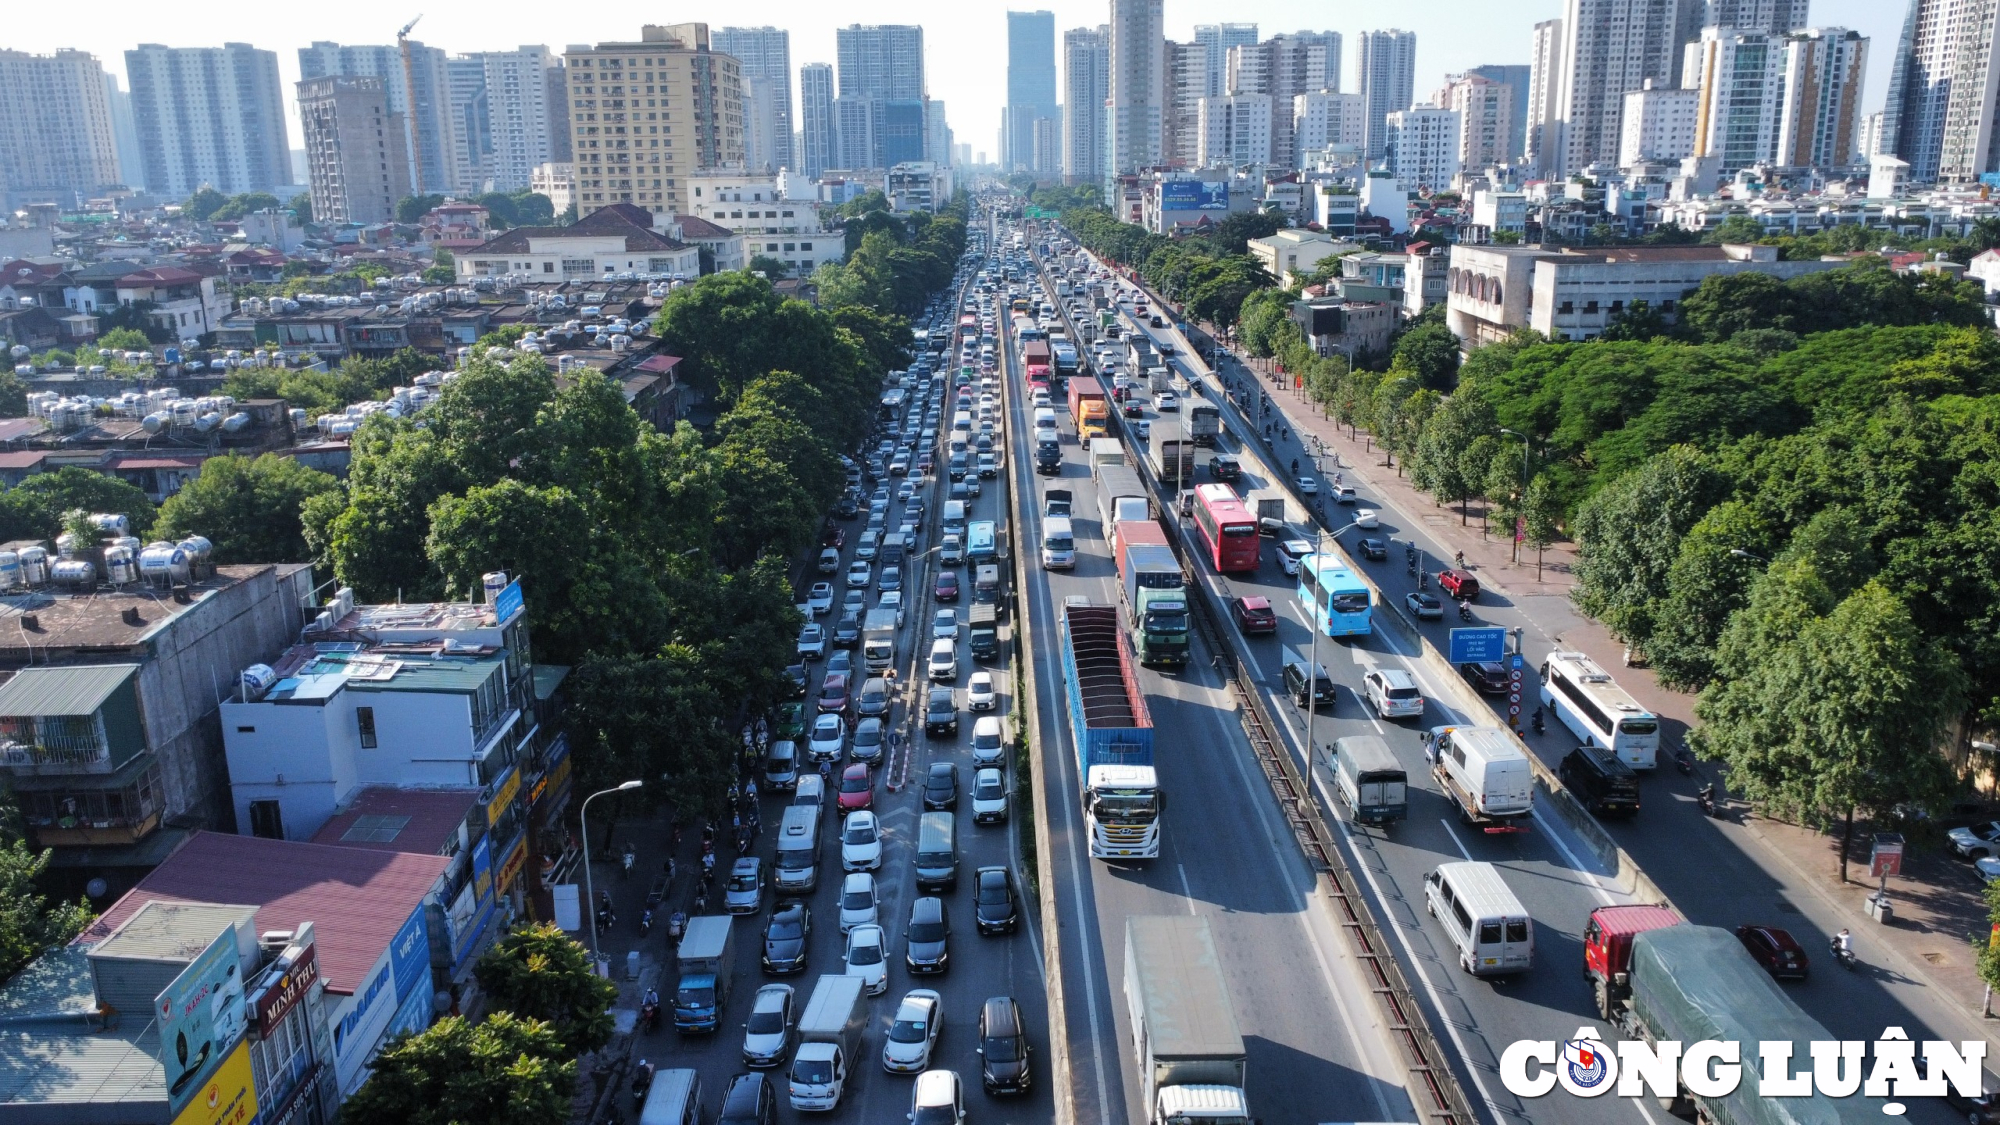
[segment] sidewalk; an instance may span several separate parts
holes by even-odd
[[[1675,746],[1695,722],[1695,696],[1662,687],[1650,669],[1624,666],[1625,647],[1600,624],[1577,611],[1568,598],[1574,586],[1575,544],[1565,541],[1544,549],[1538,573],[1536,553],[1523,544],[1517,561],[1504,528],[1482,532],[1482,506],[1473,504],[1463,522],[1457,505],[1443,506],[1415,488],[1364,431],[1352,436],[1288,385],[1274,385],[1263,362],[1217,347],[1216,351],[1250,372],[1276,412],[1303,438],[1318,438],[1324,445],[1326,478],[1336,472],[1422,523],[1424,531],[1451,552],[1461,551],[1480,582],[1522,607],[1550,646],[1584,652],[1616,675],[1621,686],[1664,721],[1663,743]],[[1981,1018],[1984,983],[1978,978],[1970,936],[1987,932],[1986,910],[1977,877],[1943,848],[1906,854],[1903,876],[1888,880],[1896,916],[1889,926],[1878,925],[1865,913],[1864,901],[1875,887],[1867,875],[1870,828],[1857,822],[1847,884],[1838,880],[1839,837],[1761,816],[1735,804],[1729,829],[1751,864],[1769,860],[1789,872],[1787,883],[1810,891],[1865,943],[1863,950],[1888,948],[1914,978],[1927,982],[1946,1007],[1955,1009],[1998,1044],[2000,1026]]]

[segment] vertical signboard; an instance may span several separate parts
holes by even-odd
[[[425,930],[426,910],[420,905],[412,913],[392,940],[390,946],[393,974],[399,1002],[408,1000],[414,990],[430,992],[430,947]]]
[[[230,925],[156,998],[155,1015],[159,1028],[170,1114],[177,1116],[205,1089],[203,1085],[244,1034],[244,991],[236,927]]]
[[[172,1125],[250,1125],[258,1120],[258,1106],[253,1088],[254,1080],[248,1042],[240,1039],[207,1080],[193,1087],[189,1103],[175,1114]]]

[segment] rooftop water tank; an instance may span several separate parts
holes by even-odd
[[[104,558],[105,573],[108,580],[113,586],[129,585],[137,581],[139,577],[135,554],[129,547],[115,546],[106,550]]]
[[[22,572],[19,554],[13,551],[0,551],[0,589],[12,589],[23,585]]]
[[[64,558],[56,562],[50,569],[51,579],[54,584],[65,587],[87,589],[96,585],[97,575],[95,566],[88,560],[76,558]]]
[[[147,583],[158,586],[169,586],[187,581],[190,570],[190,560],[187,552],[182,546],[162,541],[158,541],[149,545],[139,553],[138,561],[140,573]]]
[[[30,546],[23,549],[19,554],[22,581],[26,586],[35,587],[45,584],[48,578],[48,556],[45,548],[38,546]]]
[[[126,515],[115,513],[94,513],[89,516],[90,524],[102,534],[121,537],[130,535],[130,520]]]
[[[245,702],[258,700],[277,682],[279,677],[274,669],[262,663],[249,666],[240,672],[240,684]]]

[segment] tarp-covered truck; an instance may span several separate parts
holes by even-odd
[[[1247,1054],[1220,966],[1208,919],[1196,916],[1143,916],[1127,918],[1125,988],[1147,1120],[1156,1125],[1235,1125],[1250,1122],[1245,1089]]]

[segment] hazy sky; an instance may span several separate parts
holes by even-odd
[[[43,53],[65,46],[91,51],[123,79],[123,51],[141,42],[200,47],[236,40],[276,51],[287,87],[298,78],[297,48],[317,39],[356,44],[391,43],[403,22],[424,13],[412,37],[454,53],[543,43],[559,52],[567,45],[636,37],[639,23],[706,21],[713,27],[764,22],[791,29],[792,63],[835,62],[834,27],[851,23],[915,23],[925,28],[929,93],[945,102],[956,140],[996,157],[1000,107],[1005,97],[1005,4],[981,2],[770,0],[751,5],[710,0],[657,6],[495,2],[442,4],[435,0],[336,0],[248,3],[109,0],[77,9],[54,3],[23,3],[9,10],[0,47]],[[1527,62],[1531,24],[1561,14],[1561,0],[1437,0],[1408,6],[1338,0],[1166,0],[1168,37],[1189,40],[1195,23],[1257,22],[1263,35],[1303,29],[1341,31],[1348,39],[1342,77],[1354,89],[1353,33],[1388,25],[1414,30],[1418,36],[1416,97],[1424,99],[1445,73],[1477,65]],[[1813,24],[1853,28],[1872,38],[1866,108],[1880,108],[1906,4],[1899,0],[1814,0]],[[1019,6],[1055,11],[1058,43],[1062,30],[1106,22],[1105,0],[1058,0]],[[291,145],[303,143],[293,110]]]

